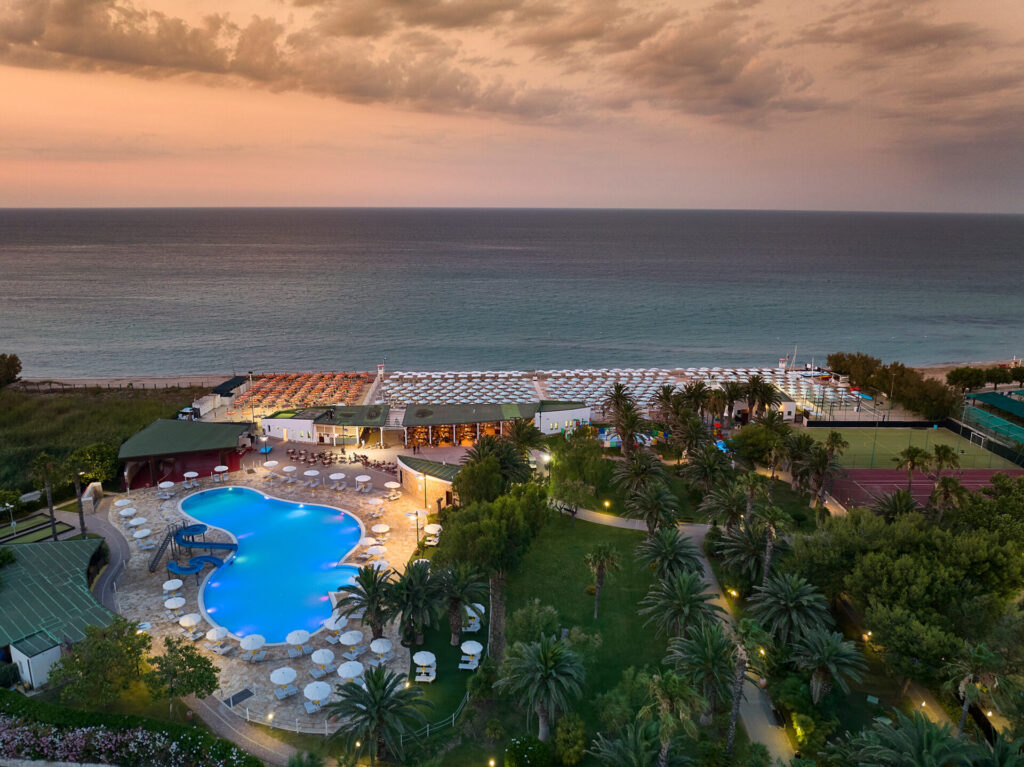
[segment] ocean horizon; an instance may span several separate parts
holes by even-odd
[[[1006,359],[1024,352],[1024,318],[1019,310],[1024,279],[1024,215],[783,211],[488,208],[0,208],[0,351],[19,354],[27,377],[182,376],[216,371],[371,370],[382,361],[395,370],[533,369],[595,367],[771,366],[797,348],[797,363],[820,362],[832,351],[859,351],[916,365]]]

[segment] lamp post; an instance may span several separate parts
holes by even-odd
[[[81,481],[84,474],[83,470],[73,473],[73,479],[75,488],[80,525],[80,533],[83,540],[86,536],[84,517],[84,511],[82,503],[82,496]]]
[[[424,500],[424,508],[429,514],[429,509],[427,505],[427,478],[425,473],[419,473],[418,477],[422,482],[423,486]]]
[[[264,453],[262,449],[266,447],[267,440],[268,442],[268,437],[265,435],[259,438],[262,445],[261,449],[257,453],[258,458],[256,463],[262,463],[262,459],[259,458],[259,456],[268,456],[270,453]]]

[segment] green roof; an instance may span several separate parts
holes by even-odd
[[[541,400],[537,406],[537,412],[553,412],[582,409],[587,408],[587,404],[583,402],[548,400]]]
[[[102,539],[90,538],[22,544],[15,549],[16,561],[0,570],[3,581],[0,590],[0,647],[13,644],[28,655],[34,655],[65,640],[75,642],[84,638],[84,627],[88,625],[107,626],[112,620],[114,615],[97,602],[89,590],[86,580],[86,570],[92,556],[102,543]]]
[[[409,470],[451,483],[461,470],[461,466],[457,464],[447,464],[415,457],[401,455],[396,459]]]
[[[237,447],[239,436],[249,428],[249,424],[187,421],[160,419],[141,430],[123,443],[119,452],[119,459],[124,460],[137,458],[195,452],[233,449]]]
[[[380,427],[386,425],[390,406],[386,404],[376,404],[374,405],[352,406],[333,406],[325,410],[322,416],[317,419],[317,423],[328,425],[366,427]],[[329,416],[333,410],[333,418]]]
[[[406,407],[403,426],[425,426],[506,421],[523,418],[532,419],[537,410],[537,402],[525,403],[448,405],[411,404]]]

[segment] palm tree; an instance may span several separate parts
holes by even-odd
[[[571,700],[581,695],[584,676],[584,668],[580,656],[570,648],[568,644],[551,636],[542,636],[539,641],[530,643],[516,642],[507,654],[502,675],[494,686],[498,689],[504,689],[513,694],[521,705],[536,712],[538,719],[538,740],[547,741],[550,733],[550,722],[559,712],[568,710]]]
[[[707,703],[707,707],[699,722],[703,725],[709,725],[717,707],[718,700],[728,695],[729,681],[735,658],[735,648],[725,633],[719,621],[705,621],[693,630],[688,637],[677,637],[670,640],[667,655],[664,662],[674,667],[677,671],[699,687]]]
[[[605,416],[614,421],[615,417],[629,407],[635,407],[636,401],[634,396],[625,384],[616,381],[608,392],[601,404],[601,409]]]
[[[768,496],[768,479],[753,469],[739,474],[735,481],[745,494],[745,502],[744,521],[749,525],[756,505]]]
[[[745,395],[744,386],[741,382],[735,381],[727,381],[722,386],[725,404],[729,417],[730,425],[734,425],[734,409],[735,403],[743,399]]]
[[[424,630],[439,625],[442,608],[442,596],[439,580],[431,575],[429,562],[415,562],[408,565],[404,572],[389,584],[389,595],[393,611],[400,617],[401,633],[404,638],[408,638],[417,646],[422,645],[424,640]]]
[[[931,767],[965,767],[970,764],[971,744],[957,738],[948,724],[936,724],[916,711],[911,718],[898,711],[894,711],[895,724],[877,723],[853,739],[849,751],[849,763],[873,765],[879,767],[902,767],[906,765],[927,765]]]
[[[926,450],[917,446],[911,445],[902,451],[892,460],[896,465],[897,469],[906,470],[908,475],[908,479],[907,492],[911,492],[914,472],[918,470],[926,470],[931,460],[931,454]]]
[[[764,429],[767,439],[767,443],[770,473],[770,478],[774,480],[778,464],[784,449],[785,441],[791,430],[784,420],[783,414],[777,410],[771,410],[758,418],[756,422]]]
[[[705,495],[698,507],[699,511],[707,515],[714,524],[724,524],[726,531],[731,531],[744,519],[748,506],[748,496],[739,482],[732,481],[722,483]]]
[[[836,453],[840,456],[850,447],[850,443],[845,440],[840,432],[834,430],[830,430],[825,440],[824,444],[830,460],[836,457]]]
[[[652,535],[660,527],[676,524],[678,517],[678,500],[668,489],[664,484],[650,484],[641,492],[628,497],[625,503],[627,515],[643,521],[648,529],[648,536]]]
[[[475,603],[483,603],[489,594],[486,575],[465,563],[458,563],[445,568],[439,575],[441,596],[447,607],[451,637],[450,642],[451,646],[459,646],[461,641],[462,617],[463,610]]]
[[[832,479],[841,475],[844,471],[837,461],[829,458],[827,449],[818,443],[810,451],[801,462],[798,470],[805,471],[809,482],[814,501],[813,507],[817,509],[823,506],[825,493]]]
[[[933,446],[932,451],[931,467],[935,472],[937,478],[942,476],[942,472],[946,469],[956,469],[960,467],[960,458],[955,448],[949,445],[939,443]]]
[[[670,384],[666,384],[661,386],[655,395],[654,404],[661,420],[666,423],[670,421],[673,413],[676,394],[676,389],[674,385]]]
[[[43,485],[45,492],[50,519],[52,540],[57,541],[56,521],[53,500],[53,488],[63,483],[63,468],[60,463],[46,452],[41,452],[32,459],[30,466],[30,473],[33,481]]]
[[[681,533],[676,526],[662,526],[642,541],[636,548],[636,558],[652,570],[658,579],[664,579],[677,572],[694,572],[703,574],[704,570],[701,556],[690,538]]]
[[[806,491],[809,481],[807,474],[803,469],[806,465],[809,454],[818,443],[813,436],[805,431],[799,431],[788,435],[780,451],[784,468],[791,472],[791,488],[795,491]]]
[[[731,694],[732,700],[726,750],[728,756],[732,755],[741,702],[743,698],[743,683],[747,678],[751,655],[758,658],[758,653],[751,651],[762,650],[770,642],[770,638],[757,622],[747,618],[741,618],[737,624],[725,624],[735,649],[735,663],[733,674]]]
[[[725,408],[725,396],[721,389],[713,388],[709,390],[707,397],[707,408],[711,416],[711,422],[714,423],[717,419],[721,417]]]
[[[881,517],[888,523],[892,523],[901,515],[915,512],[920,510],[920,506],[909,492],[905,490],[897,490],[892,493],[883,495],[875,499],[870,507],[872,512]]]
[[[813,704],[818,705],[824,696],[828,694],[832,688],[833,683],[838,684],[844,693],[849,693],[849,681],[859,682],[866,667],[863,656],[854,642],[845,639],[841,633],[821,628],[807,630],[797,641],[793,657],[793,661],[799,669],[811,672],[810,688]]]
[[[690,410],[688,406],[684,406],[684,411],[678,414],[678,420],[674,422],[672,439],[680,451],[690,457],[703,445],[709,442],[710,436],[706,426],[701,419]]]
[[[722,612],[722,608],[712,603],[715,598],[713,594],[705,592],[705,586],[699,574],[694,572],[677,572],[653,585],[646,596],[641,600],[638,614],[648,616],[644,625],[653,624],[659,634],[666,634],[671,637],[685,635],[687,628],[697,622],[709,619],[717,613]]]
[[[425,718],[418,708],[432,706],[430,702],[423,699],[424,692],[420,686],[407,686],[405,675],[396,674],[383,666],[366,671],[362,684],[353,681],[337,687],[340,700],[325,704],[325,709],[340,722],[338,730],[328,737],[345,740],[349,753],[362,753],[368,750],[373,765],[384,751],[400,760],[403,756],[402,737],[411,732],[416,725],[425,724]]]
[[[971,767],[1024,767],[1024,755],[1020,754],[1024,746],[1024,739],[1008,739],[998,733],[991,748],[984,742],[977,744],[971,763]]]
[[[621,461],[616,461],[612,477],[613,482],[627,495],[636,494],[642,491],[652,484],[664,484],[667,478],[663,462],[657,454],[650,450],[635,450],[628,458]]]
[[[656,722],[633,721],[627,724],[619,737],[612,739],[607,738],[599,732],[587,752],[596,758],[598,762],[606,767],[654,767],[659,764],[660,753],[659,730]]]
[[[796,640],[814,630],[822,630],[833,625],[826,599],[816,587],[800,576],[788,573],[774,576],[764,585],[755,587],[750,602],[750,612],[772,635],[781,646]]]
[[[347,616],[359,611],[363,612],[363,622],[371,626],[373,639],[383,637],[385,624],[394,616],[394,609],[391,597],[390,587],[394,573],[390,569],[379,570],[371,566],[360,567],[351,584],[342,585],[338,590],[343,596],[338,601],[334,609],[340,614]]]
[[[462,465],[477,463],[490,456],[495,457],[498,461],[499,467],[506,490],[513,484],[525,482],[531,477],[531,471],[527,459],[511,441],[490,435],[483,435],[477,443],[466,451],[461,461]]]
[[[620,555],[615,547],[607,543],[597,543],[585,556],[585,563],[594,575],[595,579],[594,612],[594,620],[598,618],[599,603],[606,575],[620,570]]]
[[[761,505],[755,511],[755,520],[759,527],[763,530],[765,538],[765,551],[763,563],[762,586],[766,584],[771,569],[773,553],[779,534],[787,532],[792,524],[792,517],[780,507],[773,505]]]
[[[621,441],[621,450],[624,457],[630,457],[636,448],[637,436],[644,427],[645,421],[638,412],[635,405],[630,405],[617,413],[613,423],[615,430]]]
[[[755,394],[755,399],[758,413],[762,414],[778,408],[782,401],[780,391],[770,382],[764,381]]]
[[[706,383],[702,380],[698,380],[685,385],[681,392],[682,399],[703,419],[708,403],[709,389]]]
[[[999,685],[999,677],[1004,665],[1003,659],[997,654],[993,652],[983,642],[973,645],[966,644],[953,660],[949,661],[943,671],[947,680],[945,687],[947,691],[955,691],[962,700],[961,714],[955,732],[956,738],[962,734],[970,705],[977,700],[984,691],[993,689]]]
[[[744,388],[744,396],[747,402],[748,410],[748,421],[752,421],[756,418],[759,393],[764,386],[769,385],[765,379],[759,374],[753,374],[748,377],[747,381],[743,384]]]
[[[546,443],[544,433],[529,419],[520,418],[512,421],[505,430],[505,438],[514,445],[519,452],[525,456],[532,450],[539,450],[545,447]]]
[[[728,465],[725,455],[720,451],[716,445],[705,443],[698,448],[696,452],[690,455],[688,463],[683,470],[683,474],[686,479],[701,488],[706,495],[716,483],[726,472]]]
[[[642,708],[639,714],[640,718],[653,718],[658,724],[658,737],[660,745],[658,763],[659,767],[668,767],[670,746],[673,737],[681,731],[693,739],[697,734],[697,728],[693,721],[693,714],[704,708],[706,702],[688,681],[671,671],[663,671],[652,675],[649,690],[650,702]]]
[[[945,510],[961,507],[969,497],[969,493],[955,476],[940,476],[937,481],[929,500],[929,504],[937,511],[937,521],[941,522],[942,516]]]
[[[763,559],[765,548],[765,539],[763,530],[754,525],[746,525],[726,532],[717,547],[717,553],[724,567],[729,573],[750,585],[757,583],[763,572]],[[783,541],[779,541],[775,547],[776,551],[781,548]]]

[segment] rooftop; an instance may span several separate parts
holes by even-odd
[[[84,627],[88,625],[107,626],[114,615],[97,602],[89,591],[86,579],[86,570],[92,556],[102,543],[102,539],[91,538],[21,544],[15,548],[16,562],[1,569],[3,584],[0,588],[0,646],[14,644],[27,655],[34,655],[64,641],[78,641],[84,638]]]
[[[461,470],[461,466],[456,464],[447,464],[420,458],[400,454],[397,458],[398,462],[410,470],[419,473],[450,483],[452,482]]]
[[[537,402],[525,403],[446,405],[415,404],[406,407],[403,426],[427,426],[470,423],[482,423],[513,420],[523,418],[532,419],[537,410]]]
[[[587,403],[576,401],[542,400],[537,404],[536,412],[553,412],[573,410],[584,409],[588,407]]]
[[[244,384],[248,379],[244,376],[233,376],[212,389],[212,393],[224,396],[229,396],[237,388]]]
[[[232,423],[185,421],[160,419],[141,430],[123,443],[119,452],[119,459],[123,460],[184,453],[234,449],[238,446],[239,436],[250,427],[246,423]]]

